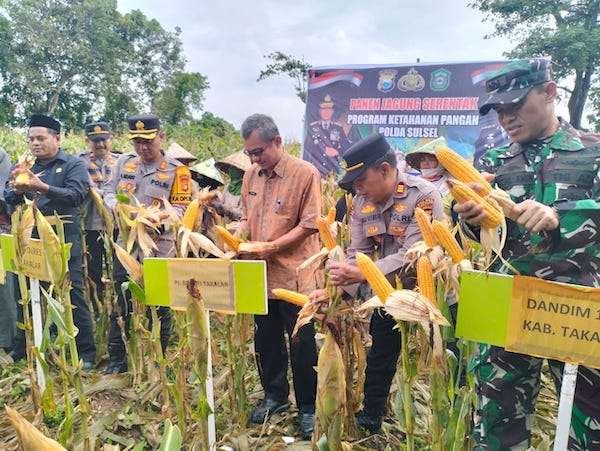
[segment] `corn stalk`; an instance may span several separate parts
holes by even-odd
[[[82,363],[79,359],[75,338],[77,331],[73,321],[70,293],[71,284],[67,276],[68,261],[70,256],[70,244],[65,244],[63,224],[59,217],[55,213],[56,234],[46,218],[36,208],[35,213],[36,224],[44,250],[45,258],[51,284],[54,287],[57,303],[52,303],[51,297],[47,296],[50,314],[57,327],[59,338],[61,357],[59,365],[64,379],[76,389],[79,404],[78,410],[81,415],[81,428],[85,451],[90,449],[89,442],[88,421],[91,416],[91,409],[87,401],[81,377],[81,371]],[[72,411],[70,407],[70,399],[66,382],[63,387],[65,398],[65,424],[69,426],[72,422]],[[67,427],[66,443],[72,439],[72,430]],[[70,362],[66,360],[67,346],[69,352]]]
[[[199,288],[198,283],[195,279],[190,279],[187,283],[188,300],[187,307],[188,337],[188,342],[192,351],[192,355],[195,359],[193,363],[193,375],[198,385],[198,399],[197,412],[200,422],[200,446],[203,451],[208,451],[210,447],[208,429],[208,418],[211,412],[207,397],[206,385],[208,376],[209,333],[206,312]]]

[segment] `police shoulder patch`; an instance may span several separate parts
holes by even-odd
[[[433,209],[434,199],[430,197],[429,197],[422,199],[416,203],[416,207],[418,207],[428,213],[432,211]]]

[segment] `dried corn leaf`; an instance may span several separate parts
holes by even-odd
[[[42,434],[38,429],[21,416],[18,412],[7,405],[5,405],[5,409],[8,418],[15,430],[19,439],[22,451],[65,451],[67,450],[58,443]]]

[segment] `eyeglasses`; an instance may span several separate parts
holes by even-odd
[[[260,157],[265,150],[265,148],[262,148],[261,147],[251,150],[244,149],[243,153],[249,157]]]
[[[250,150],[245,149],[243,150],[244,154],[248,156],[249,157],[260,157],[267,148],[271,145],[272,141],[271,141],[266,145],[262,147],[258,147],[254,149]]]

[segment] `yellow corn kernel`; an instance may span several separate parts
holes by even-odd
[[[372,288],[375,295],[379,298],[381,302],[385,304],[386,300],[394,291],[393,287],[382,272],[368,256],[362,253],[358,252],[356,254],[356,261],[359,268]]]
[[[437,239],[434,233],[431,225],[430,218],[425,211],[418,207],[416,207],[414,211],[415,218],[422,236],[425,243],[428,247],[434,247],[437,243]]]
[[[29,183],[30,178],[29,174],[24,172],[25,173],[21,173],[15,178],[14,183],[17,185],[24,185]]]
[[[335,206],[329,209],[327,217],[327,223],[330,225],[334,223],[335,222],[336,214],[336,210]]]
[[[459,263],[466,258],[465,254],[459,244],[455,238],[450,232],[444,223],[440,221],[434,219],[432,223],[433,231],[441,244],[451,258],[454,263]]]
[[[229,248],[237,252],[240,245],[242,241],[241,239],[232,235],[225,227],[219,226],[215,226],[215,230],[217,235]]]
[[[327,250],[331,250],[335,248],[337,244],[331,232],[331,230],[326,218],[319,216],[316,220],[316,224],[318,228],[323,244],[327,249]]]
[[[419,288],[420,293],[426,297],[436,305],[436,292],[434,283],[432,267],[431,262],[427,256],[421,256],[417,262],[417,285]]]
[[[445,146],[438,146],[435,150],[436,157],[445,169],[455,178],[463,182],[473,182],[481,184],[483,186],[481,193],[484,196],[490,193],[491,187],[489,183],[481,173],[474,168],[474,166],[460,155],[449,148]]]
[[[472,200],[476,203],[482,206],[487,214],[487,217],[481,222],[481,226],[485,228],[496,228],[502,221],[502,213],[470,187],[464,183],[454,179],[448,179],[446,182],[452,195],[457,202],[462,203]]]
[[[272,290],[274,295],[278,298],[285,301],[301,307],[305,305],[309,300],[309,296],[304,294],[289,290],[285,289],[277,288]]]
[[[189,203],[184,214],[182,222],[185,227],[190,230],[194,230],[194,226],[199,209],[199,200],[196,198]]]

